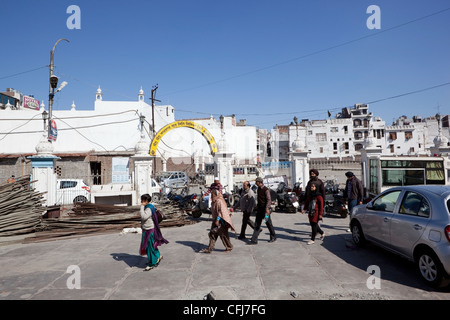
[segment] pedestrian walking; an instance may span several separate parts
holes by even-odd
[[[316,169],[310,169],[309,171],[310,177],[305,190],[305,197],[306,199],[309,195],[310,189],[312,183],[315,183],[317,188],[319,192],[322,196],[324,200],[326,195],[325,186],[322,180],[318,178],[319,174],[319,171]]]
[[[215,189],[211,190],[211,195],[212,201],[211,206],[212,218],[213,220],[209,234],[209,238],[210,240],[209,245],[207,248],[200,250],[200,252],[207,253],[211,253],[213,250],[218,237],[220,237],[222,242],[225,247],[225,252],[229,252],[234,248],[230,241],[228,229],[235,231],[234,225],[231,220],[230,213],[227,207],[227,205],[223,197],[222,193]]]
[[[305,209],[301,211],[303,213],[307,212],[312,231],[311,235],[311,239],[306,243],[309,245],[314,243],[317,234],[318,232],[321,236],[322,241],[325,235],[325,234],[319,225],[319,221],[322,220],[324,204],[324,201],[320,191],[319,190],[316,183],[311,183],[308,197],[305,202]]]
[[[151,205],[151,197],[148,193],[141,196],[141,206],[140,210],[142,234],[140,248],[140,255],[147,255],[147,265],[144,271],[148,271],[158,266],[163,257],[160,253],[158,247],[164,243],[167,244],[168,242],[162,235],[159,225],[156,209],[152,203]]]
[[[248,224],[254,231],[255,227],[255,223],[250,219],[251,214],[255,208],[256,203],[254,191],[250,187],[249,181],[244,181],[242,194],[239,201],[238,205],[243,213],[241,231],[238,239],[245,239],[245,232]]]
[[[348,212],[351,220],[351,216],[353,208],[358,205],[363,204],[364,190],[361,182],[354,174],[354,173],[349,171],[345,173],[347,179],[345,189],[343,195],[343,199],[348,207]],[[345,231],[350,232],[350,227]]]
[[[348,206],[348,211],[351,216],[352,211],[355,206],[363,204],[364,192],[362,182],[350,171],[345,174],[347,178],[345,189],[343,194],[343,198]]]
[[[213,190],[217,190],[221,195],[223,192],[223,187],[219,180],[219,177],[215,177],[213,182],[202,197],[202,201],[205,197],[208,197],[208,208],[211,208],[211,205],[212,201],[211,196],[209,196]]]
[[[276,234],[272,223],[270,206],[271,204],[270,189],[263,185],[263,179],[259,177],[256,180],[256,185],[258,186],[257,193],[257,212],[255,222],[255,226],[253,234],[249,244],[257,244],[259,234],[262,230],[261,227],[263,218],[270,233],[270,238],[269,242],[273,242],[276,241]]]

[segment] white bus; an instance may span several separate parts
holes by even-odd
[[[401,156],[397,157],[389,156],[382,156],[375,158],[369,158],[362,175],[368,175],[363,180],[368,193],[371,195],[376,195],[391,187],[397,186],[416,185],[450,185],[450,162],[449,158],[420,156],[408,157]]]

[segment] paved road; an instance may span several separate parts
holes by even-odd
[[[140,299],[199,300],[212,291],[220,298],[227,299],[272,300],[335,299],[339,300],[358,299],[378,300],[389,299],[424,299],[437,300],[450,298],[450,291],[435,290],[424,285],[417,275],[413,264],[397,256],[371,245],[363,249],[353,247],[350,234],[346,232],[348,220],[336,217],[325,217],[322,227],[326,233],[325,239],[312,245],[306,244],[309,239],[310,229],[306,215],[275,212],[272,218],[278,237],[277,242],[269,243],[269,236],[266,226],[261,234],[259,244],[255,246],[233,237],[234,250],[227,254],[221,242],[217,241],[216,250],[211,254],[198,253],[208,242],[207,231],[210,225],[209,216],[202,216],[198,223],[176,228],[163,228],[163,234],[171,243],[159,247],[164,257],[159,268],[144,273],[146,258],[138,255],[140,234],[107,234],[38,243],[25,244],[0,242],[0,300],[47,299]],[[379,282],[366,271],[370,265],[378,266],[382,277]],[[238,212],[232,217],[236,227],[240,229],[242,213]],[[78,283],[79,278],[80,289],[69,289],[67,284],[74,286]],[[70,265],[80,269],[68,269]],[[367,286],[368,279],[372,289]]]

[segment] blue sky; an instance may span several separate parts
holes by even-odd
[[[97,85],[102,86],[104,100],[136,100],[141,85],[144,89],[148,104],[152,86],[158,84],[157,98],[175,107],[177,119],[206,117],[210,114],[236,115],[238,119],[245,118],[248,124],[270,129],[276,124],[289,124],[295,115],[300,119],[325,119],[329,109],[333,116],[343,107],[377,100],[450,82],[450,10],[392,30],[388,29],[450,7],[448,0],[369,0],[230,0],[106,1],[18,0],[2,3],[2,21],[3,47],[0,62],[0,91],[12,87],[26,94],[33,94],[48,106],[48,69],[44,68],[10,77],[15,74],[49,65],[50,50],[58,39],[67,38],[71,43],[59,42],[55,54],[55,74],[69,83],[55,98],[54,110],[70,109],[73,100],[80,111],[93,109]],[[450,85],[372,104],[371,111],[389,124],[400,115],[432,116],[439,111],[443,114],[450,114]],[[370,15],[365,12],[370,5],[377,5],[381,10],[381,30],[369,30],[365,24]],[[81,8],[81,29],[67,29],[66,22],[70,15],[65,10],[73,3]],[[343,46],[339,45],[359,38],[364,38]],[[321,53],[308,55],[327,48]]]

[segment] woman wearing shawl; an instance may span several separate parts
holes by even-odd
[[[235,231],[234,225],[233,225],[227,205],[221,193],[216,190],[212,190],[211,194],[212,198],[212,202],[211,206],[213,222],[209,234],[210,242],[208,248],[203,249],[199,252],[207,253],[211,253],[214,248],[216,242],[218,237],[220,237],[224,245],[227,252],[231,251],[233,247],[229,238],[228,229],[230,228]]]
[[[169,243],[162,235],[159,225],[155,207],[151,203],[150,205],[151,197],[148,193],[141,196],[141,207],[140,211],[141,221],[142,235],[140,247],[140,254],[143,255],[147,254],[148,261],[147,266],[143,271],[148,271],[158,266],[163,257],[160,254],[158,247],[164,243]]]
[[[325,235],[323,231],[319,225],[319,220],[323,220],[322,219],[324,204],[323,198],[319,189],[315,183],[311,183],[309,193],[306,199],[304,209],[302,212],[304,214],[306,209],[312,230],[311,239],[307,244],[309,245],[314,243],[315,237],[317,233],[321,234],[322,241]]]

